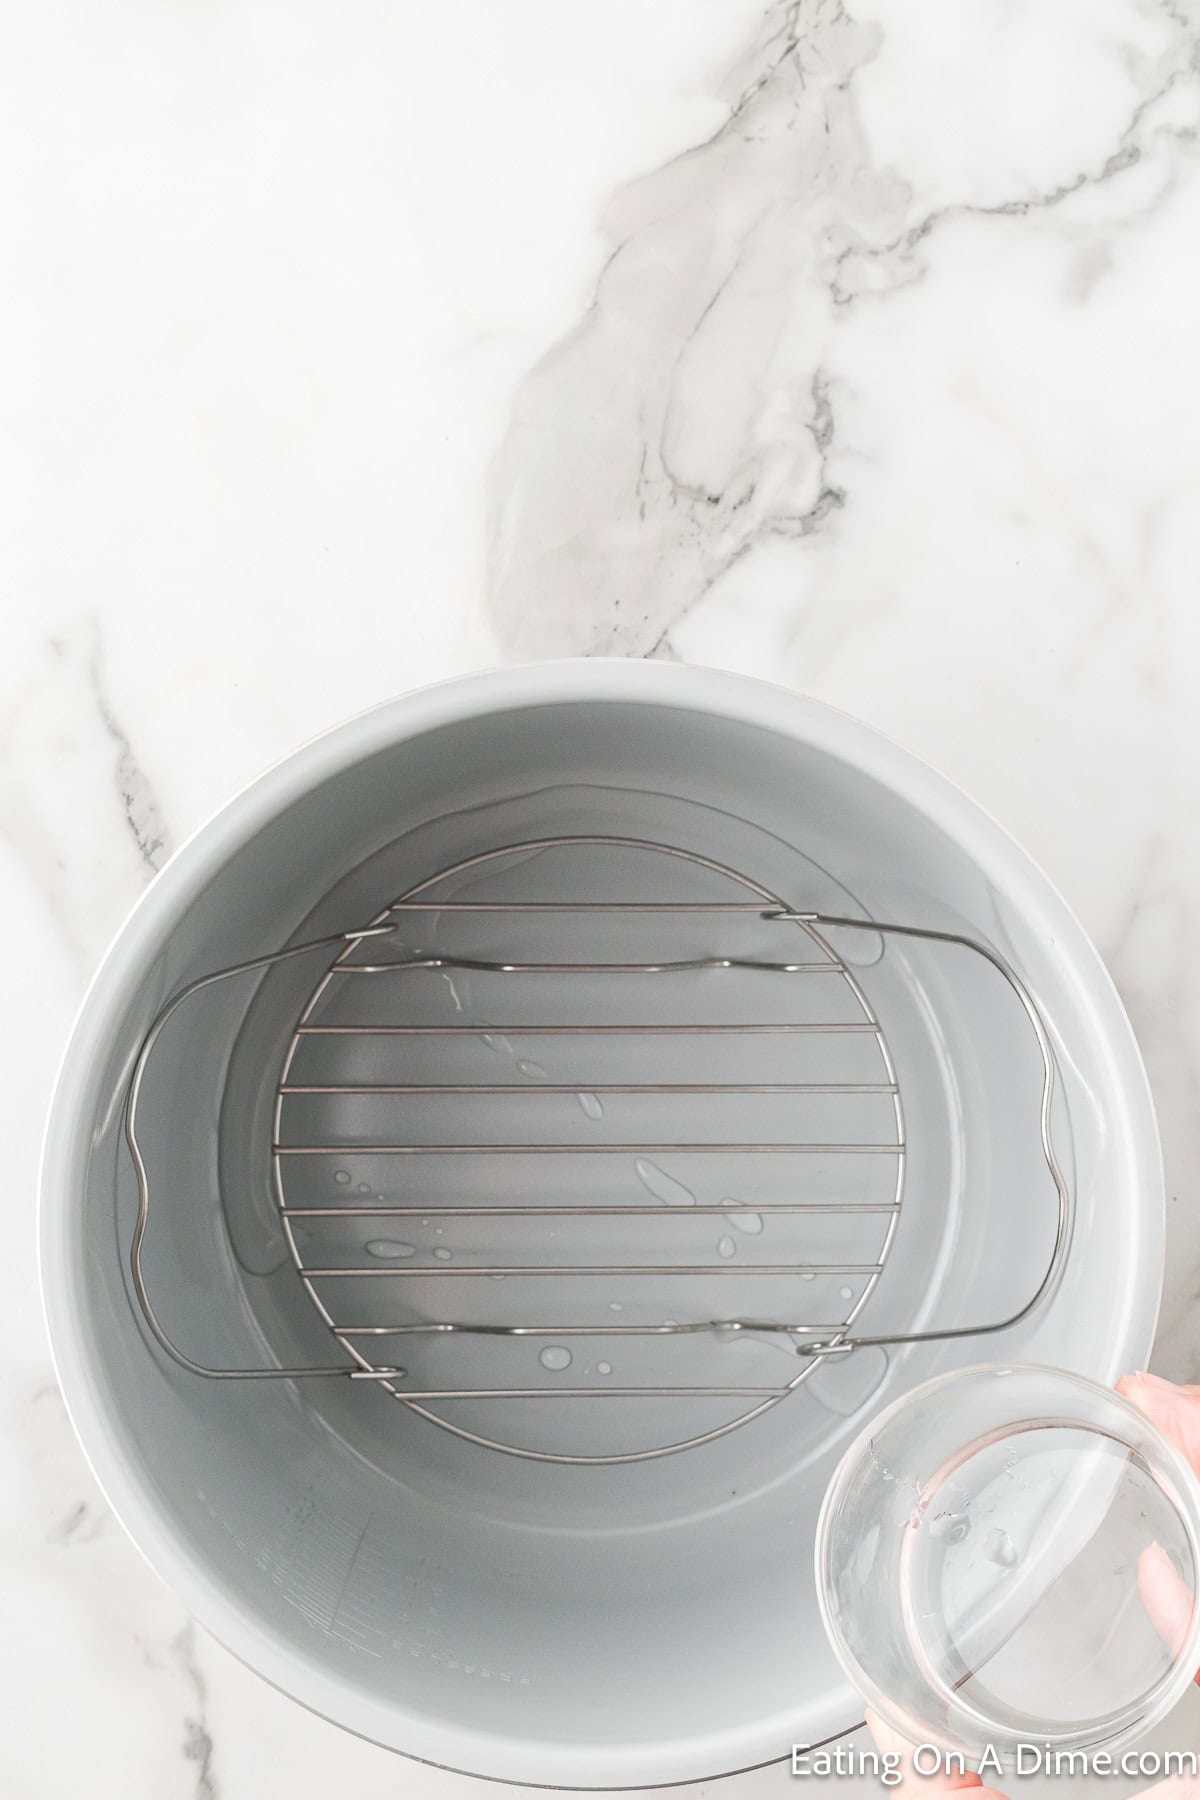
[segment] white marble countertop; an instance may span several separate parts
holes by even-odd
[[[10,957],[4,1089],[9,1215],[0,1468],[2,1790],[15,1800],[301,1800],[485,1794],[475,1782],[410,1765],[338,1733],[267,1688],[191,1625],[104,1511],[64,1418],[42,1330],[33,1259],[33,1201],[41,1117],[75,1004],[110,934],[169,849],[266,764],[330,723],[404,687],[499,660],[571,652],[677,656],[771,675],[870,719],[960,782],[1021,838],[1077,909],[1111,965],[1143,1044],[1160,1113],[1169,1182],[1167,1293],[1155,1368],[1178,1379],[1199,1377],[1200,839],[1195,826],[1200,743],[1200,13],[1193,0],[892,0],[605,0],[460,0],[452,6],[264,0],[223,8],[52,0],[0,18],[0,193],[7,267],[1,299],[4,657],[0,675],[2,914]],[[782,1793],[789,1776],[773,1769],[725,1786]],[[1162,1741],[1200,1744],[1195,1704]]]

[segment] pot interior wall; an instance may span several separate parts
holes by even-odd
[[[79,1131],[82,1201],[73,1249],[73,1294],[98,1387],[128,1459],[215,1584],[291,1651],[395,1712],[395,1743],[425,1753],[413,1720],[578,1749],[618,1734],[626,1743],[699,1740],[760,1726],[778,1745],[850,1724],[856,1711],[819,1629],[810,1567],[814,1521],[829,1470],[870,1409],[951,1364],[1017,1355],[1106,1377],[1125,1296],[1145,1275],[1132,1229],[1120,1135],[1105,1129],[1118,1098],[1078,974],[1028,907],[1001,890],[930,818],[845,762],[779,733],[675,705],[575,703],[511,708],[398,741],[304,794],[214,870],[206,887],[144,947],[141,978],[115,1025]],[[625,836],[678,847],[734,867],[793,906],[971,931],[1010,958],[1035,990],[1054,1037],[1061,1073],[1054,1132],[1077,1201],[1072,1249],[1057,1292],[1035,1317],[996,1338],[857,1353],[817,1371],[780,1405],[716,1442],[651,1461],[586,1468],[522,1460],[456,1439],[366,1382],[210,1383],[181,1372],[149,1343],[131,1305],[126,1262],[136,1194],[120,1134],[120,1091],[141,1034],[162,998],[187,979],[297,939],[369,923],[390,900],[453,863],[506,844],[561,835]],[[1054,1194],[1036,1136],[1040,1065],[1028,1025],[1001,977],[967,952],[850,934],[836,939],[888,1036],[902,1093],[908,1158],[903,1209],[886,1269],[858,1319],[863,1331],[978,1322],[1010,1314],[1037,1285],[1054,1240]],[[325,966],[319,957],[212,989],[166,1033],[146,1079],[144,1139],[154,1195],[145,1266],[160,1318],[189,1355],[228,1365],[343,1361],[297,1278],[277,1214],[270,1162],[275,1088],[297,1015]],[[645,1438],[706,1428],[720,1402],[632,1401]],[[486,1030],[504,997],[482,977],[453,994],[434,974],[416,1006],[455,1006]],[[615,1401],[561,1415],[561,1431],[606,1449],[631,1416]],[[793,1356],[785,1341],[696,1348],[753,1377]],[[311,1198],[346,1177],[376,1193],[381,1172],[335,1157],[299,1177]],[[718,923],[683,924],[681,954],[721,954]],[[597,923],[597,960],[618,955],[628,922]],[[806,1317],[818,1297],[790,1281],[779,1302]],[[753,948],[769,955],[781,926],[757,924]],[[520,1364],[504,1344],[493,1365],[505,1381]],[[631,1340],[611,1352],[631,1374],[639,1351]],[[710,1301],[716,1317],[732,1291],[718,1284]],[[502,920],[484,946],[503,954]],[[534,1377],[538,1349],[519,1348]],[[581,1015],[597,997],[581,983]]]

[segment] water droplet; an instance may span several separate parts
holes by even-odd
[[[732,1258],[736,1253],[736,1245],[732,1237],[726,1235],[721,1238],[716,1246],[720,1256],[725,1259]]]
[[[936,1515],[929,1524],[930,1535],[937,1541],[953,1545],[962,1542],[969,1534],[971,1528],[969,1517],[960,1513],[945,1511]]]
[[[517,1068],[520,1073],[530,1079],[538,1080],[546,1078],[547,1072],[543,1066],[531,1060],[523,1059],[517,1062]]]
[[[365,1182],[360,1182],[358,1185],[358,1191],[361,1193],[369,1193],[370,1189],[369,1184]]]
[[[511,1040],[501,1034],[483,1032],[480,1040],[487,1048],[499,1054],[512,1054]]]
[[[851,1287],[847,1285],[843,1285],[839,1290],[840,1299],[849,1300],[853,1298],[853,1291]]]
[[[695,1204],[695,1196],[693,1192],[650,1160],[640,1157],[635,1160],[634,1168],[639,1180],[648,1193],[654,1198],[665,1204],[678,1206]]]
[[[999,1527],[993,1527],[987,1534],[985,1541],[985,1552],[989,1560],[998,1566],[1004,1568],[1014,1568],[1019,1560],[1019,1553],[1008,1532]]]
[[[802,1353],[799,1343],[795,1343],[789,1334],[770,1330],[754,1330],[751,1326],[727,1324],[718,1327],[717,1337],[725,1343],[750,1342],[776,1353],[785,1355],[790,1359]]]
[[[597,1372],[601,1375],[606,1376],[612,1373],[612,1364],[606,1361],[600,1361],[597,1365]]]
[[[569,1367],[572,1361],[572,1354],[565,1346],[557,1345],[550,1345],[543,1348],[539,1354],[539,1360],[543,1367],[551,1371],[560,1372]]]
[[[619,1313],[623,1311],[623,1306],[621,1302],[617,1301],[609,1301],[609,1310],[615,1313]]]
[[[345,1185],[349,1183],[351,1179],[349,1172],[343,1169],[335,1171],[334,1178],[335,1182],[340,1185]]]
[[[861,929],[846,929],[835,934],[837,941],[837,954],[844,963],[859,967],[869,967],[879,962],[885,953],[885,942],[883,934]]]
[[[403,1259],[416,1255],[416,1247],[410,1243],[387,1239],[376,1239],[367,1242],[365,1248],[370,1255],[382,1259]]]
[[[443,1246],[436,1246],[433,1252],[434,1257],[438,1260],[443,1261],[447,1261],[452,1259],[452,1254],[451,1250]]]
[[[816,1279],[815,1272],[810,1270],[805,1270],[801,1272],[801,1279],[810,1282]]]
[[[736,1229],[748,1235],[759,1235],[763,1230],[763,1220],[760,1214],[746,1209],[745,1203],[735,1198],[725,1198],[719,1203],[724,1207],[729,1208],[731,1213],[731,1222]]]
[[[889,1360],[885,1351],[879,1346],[863,1346],[850,1355],[821,1358],[806,1385],[807,1391],[832,1413],[844,1417],[851,1417],[864,1406],[879,1389],[888,1372]]]
[[[593,1121],[598,1121],[604,1117],[604,1107],[598,1096],[592,1092],[582,1091],[577,1094],[578,1104],[586,1117]]]

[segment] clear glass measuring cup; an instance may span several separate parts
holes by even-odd
[[[1182,1457],[1136,1409],[1114,1392],[1075,1374],[1037,1366],[996,1364],[956,1371],[921,1385],[874,1419],[847,1451],[829,1485],[819,1519],[816,1546],[817,1589],[826,1630],[847,1674],[871,1707],[912,1743],[934,1744],[978,1761],[988,1745],[1008,1764],[1021,1744],[1111,1752],[1150,1729],[1185,1691],[1200,1662],[1200,1485]]]

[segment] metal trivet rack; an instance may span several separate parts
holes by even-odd
[[[859,1348],[981,1336],[1013,1326],[1032,1311],[1055,1280],[1067,1241],[1071,1204],[1050,1132],[1055,1063],[1038,1005],[1011,966],[985,943],[950,931],[800,910],[748,877],[692,850],[625,837],[559,836],[504,846],[459,861],[406,891],[363,928],[288,947],[206,975],[170,996],[149,1027],[132,1072],[124,1121],[140,1197],[130,1258],[134,1292],[149,1329],[168,1356],[198,1376],[222,1380],[336,1378],[370,1381],[438,1426],[470,1442],[538,1460],[574,1463],[636,1462],[718,1439],[777,1405],[824,1360]],[[906,1148],[902,1094],[885,1032],[852,968],[829,940],[841,931],[959,946],[986,960],[1008,984],[1026,1014],[1043,1068],[1037,1130],[1058,1203],[1054,1251],[1034,1294],[1005,1319],[939,1330],[869,1336],[853,1329],[887,1262],[904,1199]],[[151,1305],[141,1258],[152,1195],[137,1126],[145,1067],[168,1021],[200,990],[323,950],[337,952],[302,1009],[283,1055],[274,1111],[274,1184],[280,1219],[300,1281],[350,1361],[327,1367],[214,1369],[176,1347]],[[445,1415],[444,1405],[599,1400],[733,1402],[730,1415],[641,1447],[592,1453],[529,1445]],[[580,1380],[575,1351],[741,1335],[787,1340],[799,1361],[778,1381],[619,1380],[603,1358]],[[534,1381],[442,1382],[426,1373],[434,1349],[467,1341],[503,1346],[529,1339]],[[713,927],[790,934],[793,957],[661,953],[662,935],[709,938]],[[829,1259],[806,1254],[803,1234],[872,1220],[874,1253]],[[735,1166],[752,1196],[740,1204],[701,1180],[693,1193],[680,1172]],[[595,939],[616,929],[656,940],[628,959],[596,956]],[[670,1258],[638,1247],[648,1220],[685,1244]],[[798,1317],[798,1296],[817,1280],[829,1317]],[[812,1108],[844,1121],[837,1137],[807,1135]],[[736,1226],[753,1233],[753,1248],[780,1238],[780,1254],[746,1260]],[[835,1196],[813,1189],[811,1170],[838,1171]],[[559,1318],[554,1303],[564,1293],[598,1297]],[[561,1073],[524,1054],[528,1046],[565,1066]],[[419,1371],[395,1359],[401,1347],[418,1352]],[[723,1310],[716,1297],[736,1291],[740,1304]],[[579,899],[581,869],[598,883]],[[581,992],[599,1017],[578,1017]],[[525,1302],[513,1317],[508,1292]]]

